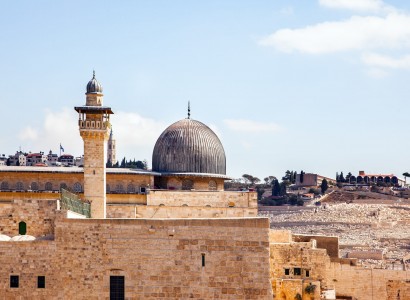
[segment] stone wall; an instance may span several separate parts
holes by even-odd
[[[326,249],[329,256],[333,258],[338,258],[339,256],[339,237],[312,235],[304,235],[294,234],[296,235],[292,235],[293,241],[296,242],[308,242],[315,239],[317,248],[319,248]]]
[[[206,207],[178,207],[156,206],[136,206],[136,217],[139,218],[229,218],[252,217],[257,217],[257,209],[247,208],[232,208],[224,207],[220,208]]]
[[[27,234],[37,237],[54,234],[54,223],[56,215],[57,205],[57,201],[53,200],[14,200],[10,203],[4,204],[0,204],[0,234],[4,234],[12,237],[19,234],[19,222],[26,222]]]
[[[179,190],[183,189],[183,181],[189,179],[187,180],[192,180],[193,186],[192,184],[192,189],[206,191],[210,190],[214,190],[223,191],[224,189],[224,179],[218,178],[209,177],[187,176],[162,176],[160,177],[155,177],[155,188],[162,189],[166,189]]]
[[[243,219],[210,219],[162,220],[114,219],[99,220],[91,219],[60,219],[56,222],[55,241],[13,242],[0,242],[0,253],[8,253],[0,256],[1,271],[0,276],[0,299],[15,299],[35,297],[39,299],[109,299],[109,275],[125,275],[125,294],[127,299],[185,299],[189,298],[204,299],[272,299],[269,274],[269,221],[263,218]],[[9,275],[20,275],[20,287],[16,289],[9,288]],[[46,289],[36,289],[36,278],[40,275],[46,276]]]
[[[367,300],[371,299],[384,300],[397,299],[395,298],[390,298],[389,294],[395,294],[400,289],[403,294],[407,293],[405,281],[410,275],[409,271],[364,268],[356,265],[356,260],[346,259],[340,259],[336,257],[331,257],[327,254],[327,250],[319,248],[319,243],[309,242],[286,242],[286,231],[282,231],[278,234],[271,233],[270,246],[270,256],[271,274],[273,291],[278,299],[289,299],[290,296],[300,292],[302,283],[320,281],[320,287],[325,290],[328,289],[335,289],[337,296],[351,297],[358,300]],[[303,237],[298,239],[306,241],[312,239]],[[316,236],[312,236],[316,241],[321,240]],[[323,241],[327,241],[325,236]],[[388,281],[393,279],[393,283]]]
[[[257,196],[255,192],[232,192],[224,191],[226,192],[214,191],[150,191],[149,195],[147,195],[147,205],[160,206],[158,205],[171,206],[184,206],[182,205],[204,207],[208,206],[213,207],[228,207],[230,206],[246,208],[257,208]]]
[[[37,184],[39,192],[47,190],[46,183],[51,183],[52,191],[58,191],[61,185],[65,184],[69,189],[73,190],[76,183],[80,184],[83,191],[84,187],[84,174],[81,168],[68,168],[60,167],[64,171],[59,172],[51,171],[47,172],[47,167],[44,167],[44,171],[39,172],[31,171],[6,171],[2,170],[0,173],[0,186],[2,182],[7,182],[10,190],[16,190],[17,182],[22,182],[24,190],[28,190],[33,189],[33,183]],[[145,174],[125,173],[110,173],[108,169],[106,176],[106,181],[111,193],[117,193],[117,187],[122,187],[124,193],[128,193],[129,186],[131,185],[135,192],[139,192],[139,187],[153,186],[153,176]],[[1,197],[4,192],[5,191],[1,191],[0,196]]]

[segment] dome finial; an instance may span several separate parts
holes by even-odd
[[[95,70],[93,70],[93,79],[95,79]]]
[[[190,119],[190,101],[188,101],[188,115],[187,119]]]

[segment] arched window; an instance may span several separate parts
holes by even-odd
[[[31,185],[31,190],[36,191],[38,191],[39,187],[37,182],[32,182]]]
[[[189,179],[186,179],[182,181],[182,190],[191,190],[193,187],[193,181]]]
[[[9,187],[8,182],[2,182],[1,185],[1,190],[9,190]]]
[[[106,184],[106,193],[110,193],[111,192],[110,189],[110,185],[108,184]]]
[[[64,183],[60,183],[60,190],[63,189],[67,190],[67,186],[66,183],[62,182]]]
[[[217,184],[215,180],[210,180],[209,183],[209,190],[217,190]]]
[[[73,187],[73,191],[76,193],[78,193],[82,192],[82,185],[78,182],[76,182]]]
[[[26,223],[22,221],[20,222],[19,223],[19,234],[22,235],[26,235],[27,229]]]
[[[19,191],[23,191],[24,190],[24,186],[22,182],[17,182],[16,185],[16,190]]]
[[[52,191],[52,183],[50,182],[46,182],[45,186],[45,190],[48,191]]]
[[[135,193],[135,188],[133,184],[131,182],[127,187],[127,193]]]
[[[116,192],[119,193],[124,193],[124,189],[122,185],[121,184],[117,184],[116,188]]]

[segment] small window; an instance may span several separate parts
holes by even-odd
[[[24,190],[24,186],[22,182],[17,182],[16,185],[16,190],[19,191],[23,191]]]
[[[129,184],[127,187],[127,193],[135,193],[135,188],[133,184]]]
[[[38,183],[36,182],[32,182],[31,185],[31,190],[36,191],[40,190],[39,189]]]
[[[290,275],[290,269],[285,269],[285,275]]]
[[[9,188],[8,182],[2,182],[1,185],[1,190],[8,190]]]
[[[11,275],[10,278],[10,288],[18,288],[19,286],[19,276],[17,275]]]
[[[124,189],[122,185],[121,184],[117,184],[116,188],[116,192],[119,193],[124,193]]]
[[[306,277],[310,277],[310,271],[308,270],[305,271]]]
[[[301,268],[294,268],[294,275],[299,276],[301,275]]]
[[[73,187],[73,191],[76,193],[81,193],[82,191],[82,185],[78,182],[76,182]]]
[[[60,184],[60,190],[63,189],[67,190],[67,187],[66,182],[65,184],[64,182]]]
[[[52,191],[52,183],[50,182],[46,182],[45,186],[45,190],[48,191]]]
[[[110,276],[110,300],[124,300],[125,298],[124,280],[124,276]]]
[[[38,276],[37,284],[37,288],[45,288],[45,276]]]
[[[202,267],[205,267],[205,254],[203,253],[201,254],[202,258]]]
[[[22,221],[20,222],[19,223],[19,235],[26,235],[27,229],[26,223]]]

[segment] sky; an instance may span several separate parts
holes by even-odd
[[[68,154],[82,155],[82,141],[77,128],[77,114],[72,107],[85,105],[85,87],[95,69],[97,79],[104,87],[104,105],[111,106],[115,114],[111,118],[119,158],[152,161],[152,151],[156,140],[166,127],[187,116],[187,102],[191,101],[191,118],[203,122],[215,131],[221,140],[227,156],[227,174],[236,179],[247,173],[262,179],[270,175],[282,177],[286,170],[303,170],[307,173],[317,173],[334,178],[336,171],[399,174],[409,171],[410,59],[410,1],[352,0],[277,0],[139,1],[45,1],[0,1],[0,96],[2,108],[0,144],[1,154],[13,154],[16,150],[58,152],[60,142]]]

